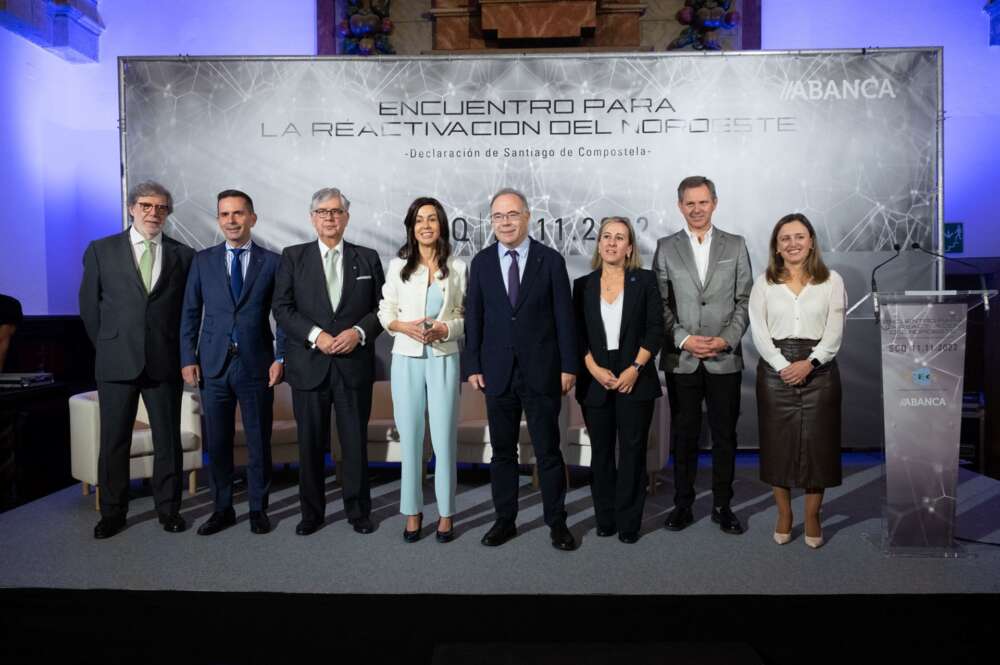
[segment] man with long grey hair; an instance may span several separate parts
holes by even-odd
[[[293,390],[293,404],[298,430],[301,520],[295,533],[309,536],[324,524],[325,510],[324,455],[330,444],[330,412],[333,407],[343,454],[337,472],[341,480],[345,513],[356,532],[366,534],[375,530],[370,518],[371,502],[367,471],[367,424],[370,416],[374,376],[375,338],[383,331],[377,317],[384,277],[380,259],[376,251],[343,240],[349,220],[350,200],[337,188],[323,188],[313,195],[309,212],[318,240],[284,248],[276,278],[272,309],[278,324],[285,332],[288,340],[285,362],[285,377]]]
[[[182,391],[179,334],[181,312],[188,271],[195,251],[163,234],[163,228],[172,209],[172,195],[159,183],[148,181],[133,186],[126,199],[131,222],[128,230],[91,242],[84,254],[84,272],[79,293],[79,308],[86,330],[96,349],[95,369],[100,411],[100,443],[98,465],[101,518],[94,531],[95,539],[111,538],[125,526],[128,503],[132,433],[140,395],[148,413],[154,451],[152,489],[160,523],[167,532],[182,532],[186,525],[180,514],[182,459],[180,428]]]

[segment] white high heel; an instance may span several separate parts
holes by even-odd
[[[773,534],[773,541],[779,545],[784,545],[790,542],[792,538],[791,532],[787,533],[780,533],[776,531]]]
[[[805,544],[812,549],[816,549],[820,547],[824,544],[824,539],[821,532],[821,535],[817,537],[804,536]]]

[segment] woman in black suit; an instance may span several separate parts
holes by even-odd
[[[580,353],[584,356],[575,391],[590,435],[592,454],[592,490],[599,537],[609,537],[617,532],[622,543],[635,543],[638,539],[645,497],[647,439],[654,408],[654,400],[662,395],[659,380],[651,361],[660,348],[663,334],[662,304],[654,273],[642,268],[631,223],[625,217],[610,217],[602,220],[592,263],[593,272],[576,280],[573,292]],[[615,439],[620,445],[617,469],[615,463]]]

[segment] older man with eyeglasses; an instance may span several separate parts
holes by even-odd
[[[366,534],[375,530],[370,518],[371,502],[367,471],[367,424],[370,415],[374,377],[375,338],[383,331],[377,316],[384,278],[380,257],[375,251],[343,240],[350,217],[350,200],[337,188],[323,188],[313,195],[309,214],[318,239],[284,249],[276,278],[272,309],[278,324],[286,333],[285,378],[293,390],[293,404],[298,430],[301,522],[296,526],[297,535],[309,536],[324,524],[325,512],[324,455],[330,444],[330,412],[333,407],[343,455],[337,473],[341,480],[345,514],[356,532]]]
[[[509,187],[496,192],[491,201],[491,223],[497,242],[478,253],[472,260],[466,298],[466,341],[464,362],[467,379],[473,388],[484,392],[493,456],[490,467],[496,521],[481,539],[483,544],[494,548],[515,537],[518,506],[518,442],[522,412],[526,417],[540,479],[544,521],[550,528],[551,543],[557,549],[568,551],[576,548],[575,539],[566,526],[565,493],[565,468],[559,445],[559,414],[562,398],[575,384],[578,360],[571,292],[565,260],[558,252],[529,237],[530,210],[525,195]]]
[[[189,267],[195,251],[162,233],[172,208],[171,192],[158,183],[150,181],[137,184],[128,192],[127,205],[132,222],[128,230],[91,242],[84,255],[84,271],[79,294],[79,312],[96,350],[95,369],[100,411],[100,442],[98,468],[101,519],[93,530],[96,539],[110,538],[125,527],[129,498],[131,436],[141,395],[148,413],[154,451],[152,490],[160,523],[167,532],[182,532],[186,526],[180,510],[182,462],[180,427],[182,386],[179,335],[181,311]]]

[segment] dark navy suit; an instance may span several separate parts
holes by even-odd
[[[187,281],[181,325],[181,366],[200,364],[203,384],[201,393],[215,505],[217,512],[232,507],[233,446],[236,403],[240,406],[248,453],[249,510],[258,511],[267,509],[271,472],[271,436],[273,416],[273,390],[268,387],[269,369],[276,357],[283,358],[285,342],[283,333],[279,327],[276,354],[269,320],[279,256],[255,244],[251,246],[243,287],[238,300],[233,299],[226,259],[227,244],[223,243],[197,253],[192,263]]]
[[[466,375],[483,374],[493,457],[491,464],[491,483],[497,518],[513,523],[517,514],[518,500],[517,444],[523,410],[535,452],[542,493],[545,523],[550,526],[564,521],[565,471],[559,447],[559,413],[561,405],[561,373],[576,374],[578,362],[570,286],[565,261],[560,254],[535,240],[531,240],[516,305],[511,305],[502,275],[498,247],[492,245],[481,251],[471,262],[466,301],[466,349],[463,357]]]

